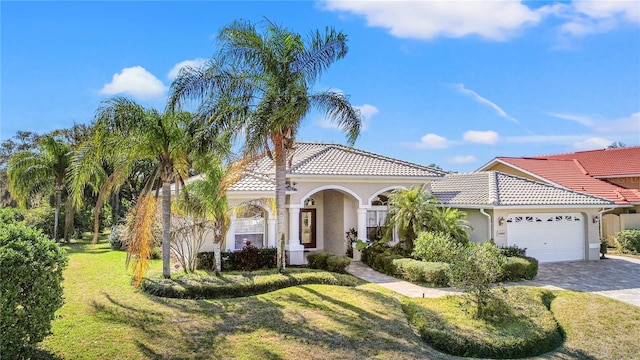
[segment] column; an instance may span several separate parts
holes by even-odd
[[[229,217],[229,227],[226,234],[225,239],[225,247],[227,251],[231,251],[235,250],[235,224],[236,218],[235,214],[231,213]]]
[[[289,204],[289,237],[287,241],[286,249],[290,266],[291,265],[300,265],[305,264],[304,250],[304,246],[300,244],[299,237],[299,230],[300,204]]]
[[[269,218],[267,221],[267,241],[266,246],[269,247],[276,247],[277,245],[276,236],[277,238],[277,219],[275,218]]]
[[[368,241],[367,236],[367,208],[357,208],[357,226],[358,238],[359,240]],[[356,249],[354,244],[353,255],[353,261],[361,261],[361,252]]]

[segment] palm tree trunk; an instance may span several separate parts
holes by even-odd
[[[285,239],[284,235],[285,229],[285,214],[286,180],[286,149],[284,146],[281,135],[277,135],[273,137],[275,149],[275,156],[276,194],[277,226],[277,236],[278,240],[277,253],[277,268],[280,273],[285,273],[286,269],[285,244]]]
[[[74,230],[74,213],[75,213],[72,202],[71,197],[67,193],[67,198],[65,206],[65,219],[64,238],[67,243],[70,241],[70,237]]]
[[[163,178],[162,193],[162,223],[163,231],[162,235],[163,275],[164,278],[170,278],[170,240],[171,218],[170,206],[171,204],[171,195],[170,182]]]
[[[112,203],[112,226],[117,226],[119,221],[119,212],[120,198],[119,194],[120,192],[119,190],[115,190],[113,194]]]
[[[54,239],[57,243],[58,241],[58,228],[59,216],[61,204],[61,195],[62,191],[60,190],[55,190],[55,205],[54,226]]]

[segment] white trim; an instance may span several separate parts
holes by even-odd
[[[371,197],[369,197],[367,204],[369,204],[370,205],[373,199],[374,198],[379,195],[387,191],[392,190],[401,189],[405,190],[408,189],[404,186],[400,185],[392,185],[394,186],[389,186],[382,189],[373,194]]]
[[[462,209],[479,209],[483,208],[488,209],[572,209],[595,208],[600,209],[604,207],[633,207],[630,205],[601,204],[593,205],[595,204],[585,205],[578,204],[574,205],[507,205],[477,205],[455,204],[442,204],[443,207],[457,208]]]
[[[600,243],[589,243],[589,249],[599,249],[600,247]]]
[[[372,182],[380,182],[381,180],[385,180],[385,182],[398,180],[415,181],[420,181],[424,182],[426,181],[442,179],[445,175],[439,176],[426,176],[428,175],[420,176],[421,175],[412,176],[377,175],[373,174],[367,175],[333,175],[311,174],[307,175],[301,174],[287,174],[287,180],[298,180],[317,179],[328,180],[326,179],[345,181]]]
[[[358,195],[352,190],[343,186],[339,185],[324,185],[313,189],[308,192],[301,198],[300,205],[302,207],[304,207],[304,203],[308,198],[317,193],[321,191],[328,190],[338,190],[343,191],[349,194],[355,198],[358,202],[359,207],[362,207],[362,198]],[[290,204],[291,206],[295,204]]]
[[[604,175],[592,176],[593,178],[600,179],[610,179],[629,178],[635,178],[640,177],[640,174],[628,174],[624,175]]]

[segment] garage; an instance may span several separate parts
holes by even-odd
[[[579,213],[535,213],[533,214],[512,214],[507,217],[507,241],[509,245],[515,245],[521,248],[526,248],[526,254],[537,259],[541,262],[554,262],[580,260],[584,260],[585,234],[584,216]]]

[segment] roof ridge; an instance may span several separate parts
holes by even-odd
[[[582,172],[585,175],[589,175],[589,173],[584,167],[578,159],[572,159],[573,161],[576,165]]]
[[[488,200],[489,204],[494,205],[498,205],[499,203],[499,194],[498,187],[497,172],[493,171],[492,171],[488,173],[489,181],[489,193]]]
[[[296,142],[300,144],[322,145],[327,147],[321,151],[317,153],[324,152],[330,148],[334,148],[349,152],[357,153],[361,155],[379,159],[382,160],[417,168],[433,172],[437,174],[445,175],[451,173],[444,170],[440,170],[433,167],[418,164],[398,159],[368,151],[353,147],[354,146],[347,146],[342,144],[330,143],[322,143],[318,142],[314,143],[304,142]]]
[[[321,153],[326,153],[329,149],[333,147],[333,145],[331,144],[317,144],[320,145],[328,145],[316,151],[312,154],[299,161],[289,168],[290,173],[299,168],[303,165],[307,163],[311,160],[318,157]],[[295,149],[293,155],[291,156],[295,156]]]

